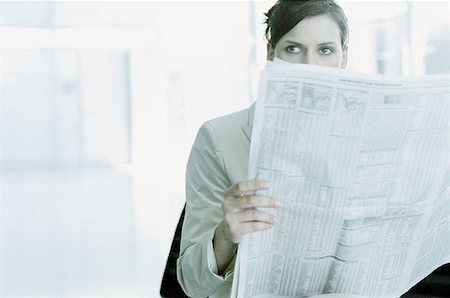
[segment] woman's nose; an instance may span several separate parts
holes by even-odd
[[[315,65],[319,65],[319,61],[316,56],[315,53],[309,52],[304,55],[302,63],[306,64]]]

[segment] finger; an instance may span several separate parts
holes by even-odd
[[[239,197],[234,200],[233,199],[235,208],[255,208],[260,207],[271,208],[275,208],[279,206],[279,204],[277,200],[271,197],[255,196],[249,195],[247,196]]]
[[[240,224],[251,222],[260,222],[267,223],[273,225],[276,223],[275,216],[266,212],[256,209],[250,209],[241,212],[238,214],[236,219],[240,222]]]
[[[243,181],[233,184],[233,186],[226,192],[230,194],[228,195],[238,196],[244,193],[254,191],[260,190],[267,189],[269,185],[269,181],[259,180],[249,180],[247,181]]]
[[[245,234],[257,231],[266,230],[271,228],[275,226],[274,225],[269,223],[254,221],[256,222],[246,222],[241,224],[241,227],[240,225],[242,235]]]

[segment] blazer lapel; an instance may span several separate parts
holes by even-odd
[[[248,109],[248,114],[247,121],[248,122],[243,125],[241,125],[242,129],[249,141],[250,143],[252,134],[253,123],[255,108],[255,103],[253,103]]]

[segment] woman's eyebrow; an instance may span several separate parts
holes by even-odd
[[[303,48],[303,44],[300,43],[295,41],[290,40],[286,40],[285,42],[293,44],[298,46],[302,46]],[[319,44],[319,46],[330,45],[336,45],[336,43],[331,41],[327,42],[324,42]]]
[[[294,41],[288,40],[285,41],[285,42],[293,44],[298,46],[302,46],[302,47],[304,46],[300,43]]]
[[[319,46],[328,45],[336,45],[336,43],[334,42],[330,42],[332,41],[328,42],[320,43]]]

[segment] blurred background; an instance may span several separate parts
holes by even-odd
[[[254,100],[259,74],[265,65],[264,13],[275,1],[138,1],[84,1],[78,2],[56,1],[0,1],[0,297],[17,296],[95,296],[158,297],[160,282],[176,224],[184,203],[184,171],[191,144],[200,125],[208,119],[248,107]],[[350,20],[349,69],[365,73],[404,74],[410,75],[450,73],[449,1],[404,1],[339,1]]]

